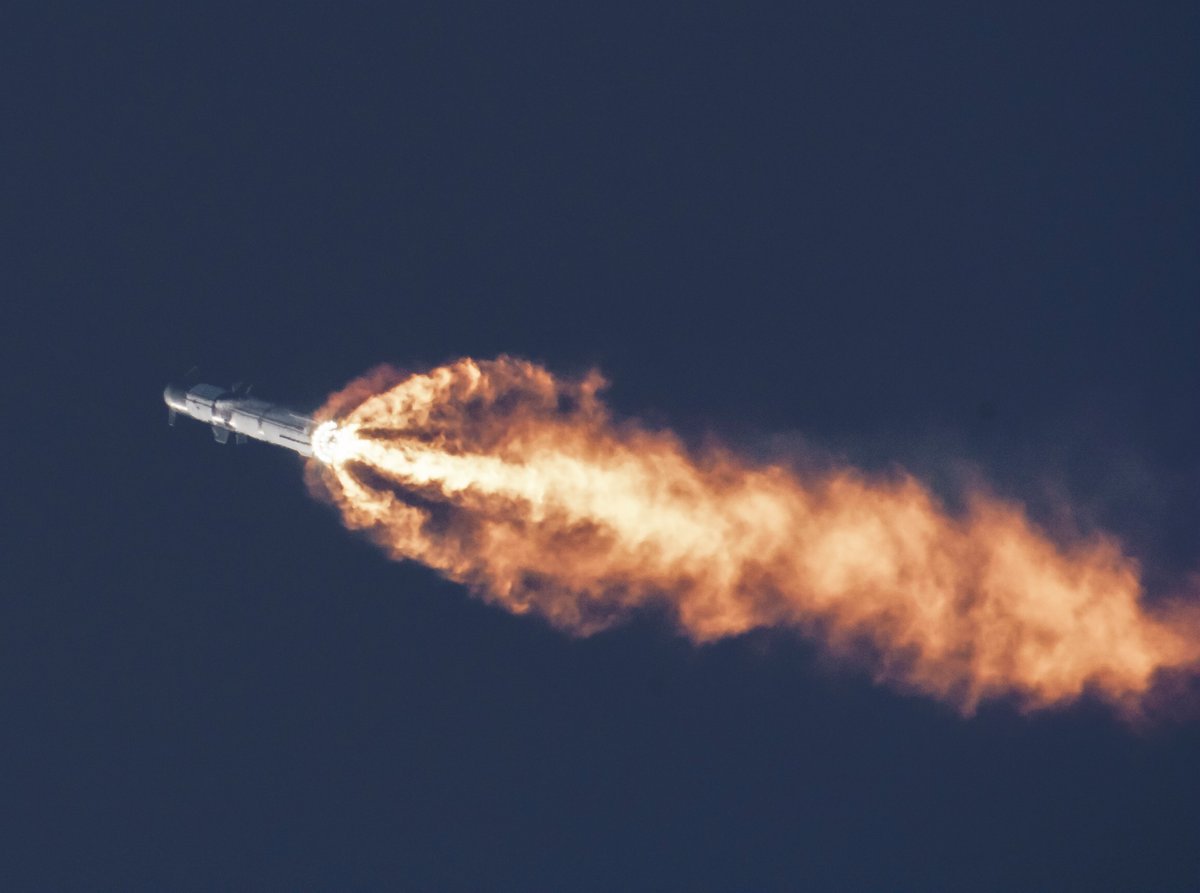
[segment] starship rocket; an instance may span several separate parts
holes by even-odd
[[[219,443],[227,443],[232,433],[236,444],[251,439],[286,448],[306,457],[316,455],[321,458],[321,442],[334,433],[336,426],[333,422],[318,423],[314,418],[281,405],[250,396],[249,389],[238,386],[230,389],[208,384],[198,384],[187,389],[176,385],[167,385],[162,396],[169,410],[168,422],[173,425],[178,415],[184,415],[211,426],[214,437]]]

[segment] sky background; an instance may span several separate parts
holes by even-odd
[[[964,475],[980,472],[1056,532],[1107,528],[1142,560],[1155,598],[1200,568],[1200,176],[1200,9],[1194,3],[806,4],[387,5],[37,4],[0,14],[4,110],[0,243],[8,470],[0,628],[0,885],[7,889],[822,890],[1200,890],[1200,720],[1195,709],[1134,731],[1093,703],[1028,718],[1000,703],[965,721],[946,706],[884,689],[790,633],[759,634],[696,649],[653,616],[585,641],[483,605],[421,567],[391,563],[304,492],[297,458],[260,445],[219,448],[199,425],[166,428],[161,386],[198,363],[209,381],[255,381],[257,393],[305,408],[378,361],[420,366],[508,351],[570,374],[598,365],[612,380],[611,405],[697,439],[714,435],[756,456],[830,451],[873,469],[902,462],[952,501]]]

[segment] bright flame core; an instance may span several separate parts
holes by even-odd
[[[988,698],[1014,698],[1029,710],[1068,702],[1089,691],[1134,711],[1165,671],[1194,672],[1200,659],[1200,632],[1195,606],[1152,611],[1143,605],[1137,566],[1110,536],[1057,545],[1014,504],[973,493],[962,516],[952,516],[922,484],[907,475],[875,480],[849,468],[803,477],[780,466],[757,467],[718,447],[696,456],[671,434],[613,421],[598,395],[605,383],[597,373],[566,381],[527,361],[503,357],[493,361],[466,360],[410,377],[383,366],[330,398],[316,433],[309,483],[338,506],[348,527],[365,530],[395,558],[419,560],[514,613],[538,613],[565,630],[586,636],[644,605],[663,605],[687,637],[704,642],[764,627],[791,627],[823,640],[832,652],[866,657],[878,678],[955,703],[966,713]]]
[[[322,423],[314,430],[311,439],[314,455],[319,461],[328,465],[335,465],[347,461],[355,454],[356,446],[353,428],[339,426],[337,422],[330,420]]]

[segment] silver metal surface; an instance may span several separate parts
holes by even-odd
[[[232,433],[239,444],[249,438],[289,449],[303,456],[312,456],[312,433],[317,424],[312,417],[248,395],[247,390],[229,389],[207,384],[199,384],[187,389],[174,385],[166,386],[163,397],[169,411],[169,423],[173,425],[177,415],[185,415],[211,426],[216,441],[226,443]]]

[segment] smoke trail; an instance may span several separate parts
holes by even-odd
[[[1134,710],[1164,672],[1192,672],[1200,661],[1200,639],[1194,606],[1152,611],[1143,605],[1137,567],[1113,539],[1101,536],[1058,546],[1028,520],[1019,506],[981,494],[970,495],[965,511],[953,517],[916,479],[901,475],[875,480],[849,468],[807,476],[776,466],[756,467],[719,447],[692,455],[675,436],[613,419],[598,396],[605,383],[597,373],[567,381],[530,362],[503,357],[493,361],[464,360],[411,377],[383,366],[331,397],[320,416],[337,420],[307,473],[312,486],[338,506],[348,527],[365,530],[395,558],[420,561],[516,614],[536,613],[563,630],[585,635],[609,626],[641,605],[663,605],[685,634],[699,643],[764,627],[792,627],[820,640],[835,653],[868,653],[876,677],[953,703],[969,714],[984,698],[1014,698],[1026,709],[1055,706],[1092,691],[1123,709]]]

